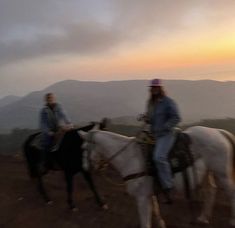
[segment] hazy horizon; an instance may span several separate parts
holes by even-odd
[[[1,91],[0,94],[0,99],[1,99],[8,96],[17,96],[21,97],[26,96],[26,95],[32,93],[30,92],[40,91],[46,89],[46,88],[51,86],[57,83],[63,82],[64,81],[71,80],[83,82],[108,82],[113,82],[130,81],[145,81],[149,79],[135,79],[117,80],[99,80],[101,81],[95,80],[88,80],[70,79],[63,79],[65,80],[54,81],[56,82],[45,84],[45,85],[38,88],[34,90],[27,90],[23,92],[19,93],[15,93],[9,94],[1,95]],[[190,79],[163,79],[163,82],[168,80],[189,81],[206,81],[223,82],[235,82],[235,80],[226,80],[222,81],[210,79],[202,79],[198,80]]]
[[[109,81],[159,78],[170,80],[180,79],[185,80],[204,80],[235,81],[235,30],[230,29],[235,27],[235,19],[234,14],[235,0],[196,0],[192,1],[182,0],[175,2],[164,0],[151,0],[147,1],[135,0],[69,0],[65,2],[61,0],[38,1],[34,0],[2,0],[0,4],[0,98],[9,95],[24,95],[32,91],[40,90],[51,84],[68,79],[86,81]]]

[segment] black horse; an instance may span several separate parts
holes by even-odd
[[[83,154],[84,150],[82,148],[83,140],[77,132],[79,130],[88,131],[93,128],[94,124],[89,125],[78,129],[69,130],[71,131],[66,132],[61,142],[58,150],[49,154],[53,154],[53,159],[59,166],[64,173],[67,186],[67,201],[70,209],[76,209],[72,196],[73,192],[73,178],[76,173],[81,172],[84,178],[88,184],[95,197],[97,204],[105,209],[107,206],[101,199],[94,185],[91,174],[90,172],[84,169],[82,164],[83,160]],[[39,164],[41,163],[41,153],[43,152],[33,145],[33,140],[41,133],[35,133],[27,138],[24,144],[24,152],[30,177],[37,180],[38,189],[43,198],[47,203],[51,202],[51,201],[44,187],[43,180],[43,176],[49,171],[42,173],[39,168]]]

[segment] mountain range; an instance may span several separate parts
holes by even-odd
[[[12,103],[15,102],[21,98],[19,96],[9,95],[10,96],[6,96],[1,99],[0,100],[0,107],[2,107]]]
[[[137,115],[144,112],[148,95],[148,80],[142,80],[119,81],[103,82],[94,82],[70,80],[66,80],[54,84],[40,91],[33,92],[23,97],[8,96],[0,100],[0,131],[9,130],[13,128],[38,128],[39,111],[43,106],[43,97],[45,93],[52,92],[56,94],[58,102],[62,104],[68,115],[74,123],[86,122],[99,120],[104,117],[114,118],[114,121],[124,123],[136,122],[135,120]],[[196,81],[182,80],[164,80],[167,94],[173,98],[177,103],[183,118],[183,122],[193,122],[205,119],[235,117],[235,81],[222,82],[207,80]]]

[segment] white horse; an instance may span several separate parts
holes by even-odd
[[[223,188],[230,199],[232,210],[230,224],[235,226],[235,186],[233,176],[233,170],[234,166],[233,162],[235,139],[233,135],[225,130],[209,128],[200,126],[193,126],[183,132],[190,136],[192,142],[190,147],[194,156],[198,158],[194,164],[197,178],[197,184],[193,174],[192,167],[188,167],[189,176],[192,187],[194,189],[204,182],[207,182],[203,207],[200,215],[197,220],[208,225],[212,210],[217,187]],[[102,153],[107,159],[107,161],[111,162],[120,173],[122,177],[134,177],[125,181],[128,193],[135,197],[137,203],[141,228],[149,228],[152,226],[151,221],[153,211],[157,220],[158,227],[165,228],[165,223],[161,216],[159,209],[158,202],[153,192],[153,181],[151,177],[143,174],[146,170],[144,159],[140,145],[136,142],[134,137],[128,137],[106,131],[94,130],[88,133],[79,132],[91,148],[93,154]],[[182,176],[179,172],[174,178],[175,188],[179,191],[183,191],[183,185]]]

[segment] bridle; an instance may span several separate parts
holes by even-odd
[[[105,167],[114,159],[118,156],[124,151],[132,144],[137,141],[133,140],[132,140],[129,142],[116,152],[110,157],[103,161],[102,162],[100,166],[100,170],[101,169]],[[88,140],[87,138],[88,146],[88,150],[87,148],[88,154],[89,159],[93,150],[93,148],[91,148],[95,145],[94,141],[94,137],[96,133],[97,135],[97,131],[92,131],[88,133]],[[144,176],[147,176],[147,172],[145,171],[141,172],[128,175],[124,177],[123,176],[123,180],[126,181],[137,178]]]
[[[129,142],[116,152],[104,162],[104,165],[109,163],[115,158],[118,156],[126,149],[132,144],[136,141],[134,140],[132,140]],[[92,146],[88,146],[88,150],[90,154],[92,153],[92,149],[94,149],[91,147],[95,145],[94,140],[93,140],[95,135],[97,132],[98,131],[93,131],[88,133],[88,137],[87,142]]]

